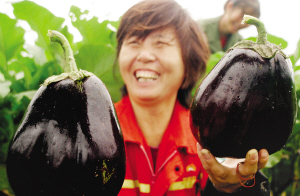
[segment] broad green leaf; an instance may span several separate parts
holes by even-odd
[[[94,45],[103,44],[112,44],[111,38],[111,34],[114,34],[114,30],[113,32],[110,28],[108,28],[109,21],[104,21],[101,23],[98,22],[98,18],[94,17],[93,18],[89,20],[83,19],[81,18],[85,15],[88,14],[88,11],[81,12],[79,7],[73,6],[72,6],[70,10],[70,18],[71,16],[73,26],[77,28],[81,34],[82,35],[84,44],[90,44]]]
[[[109,46],[101,44],[102,45],[84,45],[79,49],[79,53],[74,56],[78,69],[81,69],[89,71],[93,73],[97,76],[99,77],[105,72],[109,69],[111,69],[114,63],[115,57],[115,49]]]
[[[16,53],[23,45],[25,41],[24,40],[23,38],[25,33],[25,30],[20,27],[16,27],[17,20],[9,18],[7,15],[0,13],[0,66],[5,66],[7,63]]]
[[[281,151],[277,151],[277,152],[269,156],[269,159],[265,167],[267,168],[271,168],[272,167],[280,162],[282,156],[282,152]]]
[[[295,63],[299,60],[300,56],[300,41],[299,39],[297,46],[297,47],[294,53]]]
[[[289,58],[290,59],[294,69],[294,71],[298,70],[300,68],[297,68],[295,64],[296,64],[295,55],[290,55]]]
[[[295,85],[296,91],[300,90],[300,70],[299,70],[295,72],[294,75]]]
[[[218,51],[218,52],[211,54],[211,55],[207,63],[207,67],[206,72],[208,74],[218,62],[222,59],[225,54],[223,51]]]
[[[8,70],[13,70],[17,73],[23,72],[24,74],[24,86],[26,89],[30,89],[31,84],[33,75],[35,72],[37,68],[37,67],[34,62],[33,59],[26,57],[22,57],[24,58],[19,58],[19,59],[13,62],[8,65]]]
[[[6,82],[1,82],[0,85],[0,97],[1,97],[3,98],[7,96],[10,91],[10,87],[12,83],[10,82],[12,81],[4,81]]]
[[[33,57],[35,64],[40,65],[42,65],[48,62],[48,60],[45,53],[45,49],[39,46],[35,45],[28,45],[27,43],[26,48],[26,50],[28,54],[32,57]]]
[[[93,73],[102,80],[108,89],[114,101],[119,99],[120,95],[119,90],[122,84],[122,80],[116,80],[113,76],[113,69],[115,58],[115,49],[109,45],[105,45],[101,44],[99,45],[84,45],[79,49],[79,53],[74,56],[78,69],[86,70]]]
[[[37,91],[38,90],[33,90],[29,91],[25,91],[20,93],[14,94],[14,96],[18,102],[21,101],[21,100],[24,96],[28,98],[30,100],[33,98]]]
[[[102,74],[100,78],[107,88],[112,99],[115,102],[119,101],[121,98],[121,92],[120,90],[124,83],[119,72],[116,72],[115,75],[112,69],[114,68],[107,70],[106,72]]]
[[[111,35],[111,43],[116,49],[117,45],[117,41],[116,37],[117,35],[117,31],[115,33],[114,31]],[[109,24],[113,26],[111,27],[113,27],[117,30],[118,29],[120,22],[121,17],[118,21],[110,21]]]
[[[44,65],[39,67],[37,71],[35,73],[33,77],[31,82],[30,89],[38,89],[41,84],[49,77],[53,75],[58,75],[62,73],[62,67],[58,65],[51,61],[44,64]]]
[[[0,82],[4,82],[5,80],[5,76],[4,78],[3,72],[2,74],[0,70]]]

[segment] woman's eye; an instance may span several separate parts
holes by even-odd
[[[130,40],[129,38],[126,42],[127,45],[138,45],[140,43],[138,39],[132,38]]]
[[[168,45],[167,44],[167,42],[161,41],[157,41],[156,44],[158,46]]]
[[[135,46],[139,44],[139,42],[137,41],[131,41],[127,43],[129,44],[127,45]]]
[[[129,44],[138,44],[139,42],[135,40],[134,41],[130,41]]]

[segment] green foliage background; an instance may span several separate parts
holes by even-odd
[[[5,165],[6,155],[9,143],[21,120],[31,99],[35,94],[40,85],[50,76],[62,73],[63,57],[63,52],[59,44],[55,43],[51,43],[47,35],[49,29],[58,31],[64,34],[67,38],[73,50],[78,68],[92,72],[104,82],[108,89],[112,97],[113,101],[118,101],[121,96],[119,90],[123,83],[118,71],[114,72],[113,67],[115,59],[116,49],[116,32],[109,27],[118,28],[119,21],[108,21],[98,22],[98,18],[94,17],[90,20],[80,19],[82,15],[88,14],[88,10],[82,12],[80,8],[73,6],[70,9],[70,16],[72,19],[72,25],[79,31],[82,36],[82,41],[74,43],[73,36],[69,31],[67,26],[63,26],[65,19],[54,15],[47,9],[29,1],[24,1],[12,4],[16,19],[13,19],[4,14],[0,13],[0,192],[8,195],[13,194],[6,177]],[[299,181],[300,175],[300,125],[299,120],[299,116],[293,132],[286,146],[280,151],[270,156],[270,160],[267,166],[263,171],[270,179],[273,195],[300,195],[300,185]],[[37,33],[38,37],[34,45],[26,45],[24,39],[25,29],[15,26],[19,20],[25,21],[30,25],[31,29]],[[295,72],[295,81],[298,100],[300,96],[300,66],[297,66],[297,62],[300,57],[300,41],[294,55],[290,56]],[[212,69],[223,56],[223,52],[212,54],[208,64],[207,74]],[[284,39],[269,35],[268,37],[269,41],[276,44],[280,44],[284,48],[288,44]]]

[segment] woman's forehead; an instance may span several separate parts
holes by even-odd
[[[145,38],[150,36],[154,38],[172,38],[176,37],[176,33],[175,28],[171,27],[166,27],[162,28],[156,29],[145,31],[141,30],[137,30],[133,32],[132,33],[127,35],[125,39],[127,39],[131,37],[136,37],[141,39],[145,39]]]

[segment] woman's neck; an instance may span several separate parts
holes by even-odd
[[[165,101],[156,103],[149,104],[147,100],[146,103],[142,102],[138,102],[131,99],[131,101],[134,112],[138,125],[142,132],[147,142],[150,147],[158,147],[168,126],[169,123],[172,116],[176,100],[176,96],[171,98],[170,98]]]

